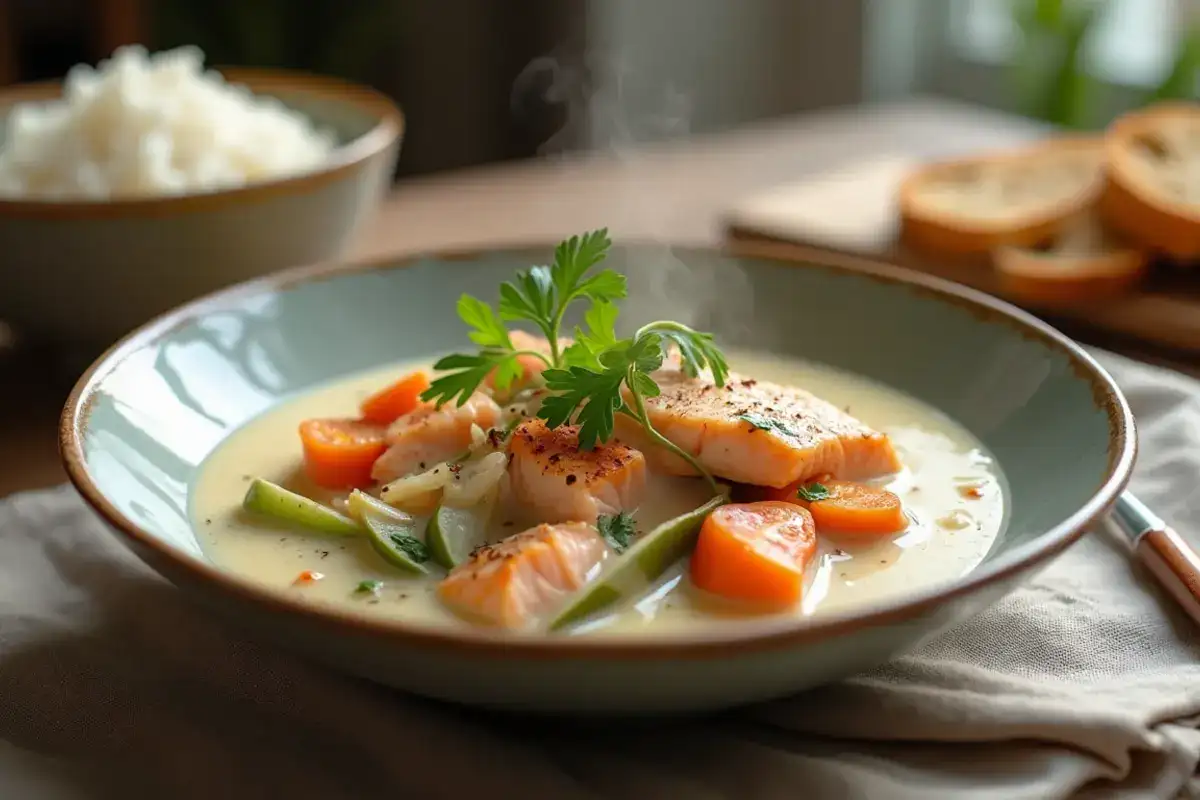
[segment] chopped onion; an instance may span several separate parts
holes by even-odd
[[[504,452],[492,452],[480,459],[463,465],[453,479],[444,485],[444,503],[459,507],[468,507],[478,504],[497,488],[506,471],[508,459]]]
[[[470,430],[471,438],[471,451],[474,451],[487,441],[487,433],[478,424],[472,423]]]
[[[388,504],[412,513],[421,513],[436,506],[445,487],[454,480],[455,476],[448,463],[439,463],[432,468],[420,473],[398,479],[384,486],[381,492],[381,499]]]

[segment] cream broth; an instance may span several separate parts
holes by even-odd
[[[822,535],[802,602],[793,613],[806,616],[844,610],[957,579],[977,566],[1003,531],[1006,516],[1005,487],[997,466],[970,433],[934,410],[909,397],[850,374],[793,361],[735,352],[728,354],[732,369],[759,379],[800,386],[846,409],[865,423],[890,435],[906,469],[881,483],[900,497],[911,520],[907,531],[866,546]],[[192,510],[201,546],[216,565],[308,602],[332,605],[369,615],[428,625],[470,626],[443,607],[433,592],[441,570],[431,565],[432,577],[411,577],[388,565],[361,539],[307,534],[283,523],[248,518],[239,506],[251,477],[262,477],[319,500],[331,501],[330,493],[317,490],[301,475],[297,427],[304,418],[351,416],[362,398],[417,365],[395,365],[315,390],[261,416],[234,433],[204,463],[192,493]],[[678,564],[636,601],[572,631],[600,635],[647,632],[655,636],[736,622],[741,612],[706,599],[687,584],[685,564]],[[702,504],[709,496],[701,480],[654,475],[636,518],[639,532]],[[498,512],[493,540],[520,531],[527,522],[513,512]],[[364,579],[384,582],[378,593],[355,592]],[[320,580],[296,584],[297,575],[306,569],[322,574]]]

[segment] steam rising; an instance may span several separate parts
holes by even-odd
[[[580,161],[571,151],[588,149],[587,159],[604,162],[605,171],[616,175],[616,189],[605,187],[612,208],[605,219],[589,220],[586,227],[608,227],[615,246],[609,261],[628,275],[630,296],[623,306],[626,325],[656,319],[671,319],[715,333],[722,344],[737,344],[745,340],[754,316],[754,290],[744,272],[723,259],[685,248],[674,249],[678,217],[687,210],[686,186],[678,181],[679,172],[672,168],[671,157],[652,145],[661,141],[688,137],[693,113],[693,95],[670,84],[655,86],[639,79],[621,62],[583,64],[547,55],[531,62],[515,80],[511,101],[513,114],[524,117],[538,104],[563,107],[565,120],[560,129],[538,148],[538,154],[549,160]]]

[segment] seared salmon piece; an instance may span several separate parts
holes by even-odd
[[[472,445],[471,427],[476,424],[485,432],[499,424],[501,409],[491,397],[481,392],[475,392],[462,407],[448,403],[439,408],[427,403],[395,420],[388,428],[385,439],[389,447],[375,462],[371,474],[372,479],[379,482],[388,482],[423,470],[428,466],[453,458]]]
[[[510,340],[516,350],[532,351],[550,356],[550,345],[546,338],[517,330],[510,332]],[[546,363],[535,356],[529,355],[521,355],[516,358],[523,368],[523,374],[514,381],[509,391],[514,391],[528,385],[532,378],[539,376],[547,367]],[[560,352],[571,345],[573,340],[560,337],[559,344]],[[484,384],[489,388],[494,388],[494,371],[485,378]]]
[[[635,508],[640,502],[646,486],[646,460],[641,452],[616,440],[597,445],[590,451],[579,450],[578,426],[561,426],[551,430],[541,419],[531,419],[520,424],[514,431],[509,444],[511,459],[509,469],[510,483],[515,499],[546,522],[577,521],[595,523],[597,517]]]
[[[453,569],[437,587],[437,593],[442,602],[461,615],[510,629],[530,628],[558,608],[568,596],[584,585],[610,553],[609,547],[594,527],[585,523],[572,522],[557,525],[543,524],[509,537],[494,545],[486,545],[476,550],[468,560]]]
[[[901,464],[888,437],[872,429],[840,409],[802,389],[731,375],[726,386],[716,386],[708,375],[690,379],[680,370],[662,370],[654,375],[663,393],[645,401],[651,422],[662,435],[693,456],[714,475],[734,482],[777,487],[825,473],[842,480],[862,480],[899,471]],[[685,461],[657,446],[644,443],[640,427],[622,415],[617,415],[617,436],[644,450],[653,467],[678,475],[696,474]]]

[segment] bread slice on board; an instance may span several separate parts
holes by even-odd
[[[1078,215],[1095,202],[1103,185],[1104,140],[1100,138],[1066,138],[1049,140],[1029,147],[968,159],[931,164],[904,179],[900,189],[901,239],[906,246],[935,255],[984,255],[1001,246],[1035,247],[1053,237],[1065,221]]]
[[[1131,246],[1104,226],[1095,212],[1085,212],[1065,222],[1057,234],[1034,247],[1005,245],[993,250],[993,259],[1000,287],[1005,296],[1030,305],[1049,308],[1090,303],[1116,298],[1129,292],[1146,274],[1150,260],[1145,252]]]
[[[1160,103],[1118,118],[1108,129],[1105,139],[1107,168],[1105,184],[1100,203],[1101,213],[1105,222],[1137,244],[1185,260],[1200,257],[1200,105],[1189,103]]]

